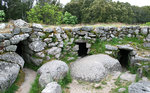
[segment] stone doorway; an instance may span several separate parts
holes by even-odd
[[[78,55],[78,56],[83,57],[87,55],[88,49],[86,45],[86,44],[85,40],[84,42],[77,42],[75,43],[79,46]]]
[[[129,68],[130,55],[129,55],[131,51],[123,49],[119,49],[118,55],[118,59],[120,63],[122,66],[123,67],[127,68],[128,66]]]

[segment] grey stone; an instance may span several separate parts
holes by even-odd
[[[53,47],[47,50],[46,51],[47,54],[50,55],[55,55],[60,53],[62,49],[57,47]]]
[[[46,89],[43,89],[41,93],[62,93],[62,90],[60,85],[58,84],[56,83],[58,82],[52,82],[48,84],[47,85],[45,88]]]
[[[52,33],[54,30],[50,28],[46,28],[45,30],[44,28],[44,32]]]
[[[21,41],[26,40],[29,36],[29,34],[23,34],[21,35],[16,35],[10,39],[11,44],[17,44]]]
[[[29,47],[30,49],[36,52],[40,52],[40,51],[44,50],[45,46],[46,48],[46,43],[41,41],[35,41],[31,43],[30,42]]]
[[[31,33],[32,32],[32,28],[21,28],[21,32],[26,33]]]
[[[98,54],[98,55],[87,56],[87,57],[80,59],[75,62],[74,61],[71,65],[71,75],[74,79],[86,81],[91,82],[98,82],[102,80],[104,78],[110,73],[114,71],[118,71],[121,70],[121,66],[118,60],[115,59],[107,55],[102,54]]]
[[[5,47],[5,50],[9,52],[15,52],[17,48],[17,46],[15,45],[12,45]]]
[[[126,45],[118,45],[116,46],[120,49],[132,51],[134,48],[132,47],[128,44]]]
[[[4,38],[6,39],[10,39],[13,35],[12,33],[3,33]]]
[[[41,74],[41,76],[39,78],[39,83],[42,88],[46,86],[48,83],[53,82],[53,80],[50,74],[45,73]]]
[[[148,81],[139,81],[141,82],[133,83],[129,86],[128,91],[130,93],[150,93],[150,82]]]
[[[106,50],[109,50],[114,51],[118,50],[118,48],[114,46],[110,45],[105,45]]]
[[[17,27],[15,28],[14,29],[12,33],[15,35],[19,34],[21,30],[21,29]]]
[[[37,35],[41,37],[44,37],[46,34],[42,32],[38,32]]]
[[[83,31],[90,31],[94,30],[94,28],[90,26],[85,26],[80,29]]]
[[[46,56],[46,59],[47,61],[51,59],[50,56]]]
[[[120,79],[125,81],[134,82],[136,77],[136,74],[131,74],[128,72],[123,73],[120,77]]]
[[[0,55],[0,60],[4,60],[4,61],[17,64],[22,68],[23,68],[25,62],[24,61],[22,57],[16,53],[14,52],[10,52]]]
[[[142,28],[141,29],[141,33],[145,35],[149,34],[148,33],[148,27],[144,27]]]
[[[13,63],[9,63],[2,61],[0,61],[0,93],[2,93],[9,87],[14,83],[18,75],[20,69],[19,65]]]
[[[146,43],[146,42],[142,45],[145,47],[146,47],[150,48],[150,43]]]
[[[73,30],[71,31],[76,32],[81,30],[81,28],[77,27],[76,27],[71,29]]]
[[[56,29],[57,33],[63,33],[64,32],[61,27],[57,27]]]
[[[48,62],[44,64],[38,69],[38,73],[41,74],[45,74],[43,73],[50,74],[51,75],[53,80],[56,80],[63,79],[66,75],[69,69],[68,65],[64,62],[59,60],[55,60]]]
[[[150,34],[148,34],[148,36],[146,38],[147,41],[150,42]]]
[[[43,52],[39,52],[35,54],[37,55],[36,56],[43,58],[45,57],[45,54]]]
[[[140,31],[137,29],[134,31],[136,35],[138,35]]]
[[[19,20],[15,20],[13,23],[15,27],[20,27],[18,28],[25,27],[29,27],[29,24],[23,20],[21,19],[17,19]]]
[[[130,52],[131,57],[132,56],[134,56],[138,53],[134,50]]]
[[[119,91],[117,92],[121,93],[127,90],[125,89],[127,88],[121,88],[117,90]]]
[[[0,25],[0,29],[5,29],[6,28],[6,24],[5,23],[1,23]]]
[[[43,29],[43,26],[40,24],[33,23],[32,26],[34,28]]]
[[[3,41],[5,39],[4,35],[0,34],[0,41]]]
[[[40,66],[42,64],[43,60],[44,59],[34,58],[35,57],[30,57],[31,62],[37,66]]]
[[[46,38],[45,37],[44,42],[49,43],[50,43],[52,42],[52,38]]]
[[[8,40],[4,40],[3,45],[5,46],[9,46],[10,45],[10,41]]]

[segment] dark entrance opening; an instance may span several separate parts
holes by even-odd
[[[129,55],[130,51],[128,50],[120,49],[118,53],[118,59],[120,63],[122,66],[123,67],[127,68],[129,65]]]
[[[22,42],[20,42],[17,44],[17,48],[16,53],[19,54],[22,58],[23,54],[23,48],[24,46]]]
[[[79,56],[83,57],[87,55],[88,48],[86,48],[86,42],[76,42],[78,43],[75,43],[79,45],[78,56]]]

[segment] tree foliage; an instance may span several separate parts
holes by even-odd
[[[64,9],[64,11],[67,11],[71,13],[72,14],[77,16],[79,22],[84,23],[88,23],[105,22],[114,22],[131,23],[144,23],[150,21],[150,6],[139,7],[137,6],[132,6],[128,3],[116,2],[111,1],[113,0],[71,0],[71,2],[66,5]]]
[[[72,15],[68,12],[66,11],[63,18],[63,23],[66,24],[77,24],[78,23],[77,18],[77,17]]]
[[[62,18],[63,14],[62,13],[57,6],[48,4],[49,3],[45,3],[43,6],[37,5],[28,12],[27,11],[28,17],[28,21],[31,22],[41,23],[52,24],[60,24],[62,22]]]
[[[4,19],[5,15],[5,14],[3,10],[0,10],[0,22],[3,21],[4,21],[5,17]]]

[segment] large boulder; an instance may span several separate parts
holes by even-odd
[[[20,69],[20,66],[18,64],[3,62],[5,61],[0,61],[0,93],[2,92],[3,93],[3,91],[4,91],[10,86],[13,84],[17,77]]]
[[[25,62],[24,61],[22,57],[16,53],[14,52],[10,52],[0,55],[0,60],[2,60],[8,62],[18,64],[22,69],[23,67]]]
[[[115,59],[107,55],[102,54],[98,54],[98,55],[87,56],[87,57],[80,59],[75,62],[71,64],[71,74],[74,79],[75,79],[91,82],[96,82],[100,81],[110,73],[114,71],[118,71],[121,70],[121,66],[118,60]]]
[[[46,63],[39,68],[38,71],[39,74],[50,74],[51,75],[53,80],[57,80],[61,79],[65,77],[69,69],[68,65],[64,62],[59,60],[54,60],[52,61],[51,61],[47,63]]]
[[[62,93],[62,90],[60,85],[58,84],[56,83],[58,82],[52,82],[48,84],[47,84],[46,88],[42,90],[42,93]]]
[[[141,82],[133,83],[129,86],[128,91],[130,93],[150,93],[150,82],[148,81],[139,81]]]

